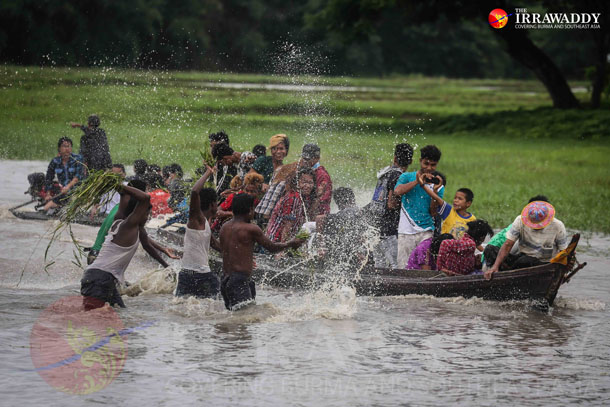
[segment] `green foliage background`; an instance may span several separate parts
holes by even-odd
[[[199,151],[208,134],[223,129],[231,136],[231,145],[238,151],[251,150],[256,143],[267,144],[271,134],[286,133],[292,140],[287,162],[295,161],[305,142],[317,142],[322,148],[322,163],[330,172],[335,186],[349,186],[360,192],[360,204],[369,199],[377,171],[391,162],[395,143],[408,142],[417,147],[436,143],[444,153],[438,169],[449,177],[446,196],[449,201],[457,189],[466,186],[476,192],[472,212],[499,228],[508,225],[531,196],[542,193],[548,195],[557,208],[558,216],[569,228],[610,233],[610,218],[605,207],[610,200],[610,177],[607,166],[610,149],[610,111],[606,105],[601,109],[562,110],[552,109],[548,94],[538,81],[429,78],[420,76],[394,76],[388,79],[302,76],[276,76],[133,70],[105,68],[43,68],[6,65],[0,68],[0,158],[50,160],[56,153],[56,141],[63,136],[71,136],[77,152],[81,131],[69,127],[69,121],[83,122],[90,113],[99,114],[109,139],[113,161],[130,165],[137,157],[163,166],[178,161],[190,175],[201,162]],[[221,87],[234,83],[245,84],[243,89]],[[274,84],[291,85],[288,89],[269,88]],[[573,82],[571,87],[585,89],[583,82]],[[583,100],[589,97],[588,92],[575,93]],[[314,91],[305,85],[317,85]]]
[[[485,22],[474,15],[462,15],[458,4],[445,5],[434,1],[412,2],[411,9],[390,0],[367,2],[310,0],[302,2],[271,0],[139,0],[127,1],[105,0],[9,0],[0,2],[0,62],[52,66],[109,66],[163,69],[195,69],[220,72],[243,72],[386,76],[392,74],[420,74],[458,78],[532,78],[532,73],[508,57]],[[594,46],[591,34],[585,30],[533,30],[530,34],[535,43],[551,57],[568,78],[583,79],[585,68],[594,64]],[[375,23],[349,20],[355,3],[378,14]],[[277,64],[275,56],[284,54],[294,44],[306,54],[308,60],[290,60],[288,64]],[[330,11],[338,13],[347,26],[366,34],[350,35],[350,30],[327,25]],[[468,10],[487,10],[490,5],[480,1],[478,6],[469,5]]]

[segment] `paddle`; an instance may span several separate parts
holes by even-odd
[[[35,198],[29,201],[16,206],[9,209],[11,212],[20,208],[24,206],[28,205],[37,201],[37,198]]]

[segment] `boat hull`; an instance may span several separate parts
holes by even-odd
[[[518,270],[496,272],[491,280],[486,280],[482,275],[448,276],[438,271],[365,268],[359,272],[348,270],[338,274],[320,271],[326,269],[322,264],[308,263],[298,264],[299,260],[277,262],[268,256],[256,256],[257,267],[253,272],[253,279],[258,283],[282,288],[313,289],[318,288],[326,283],[339,280],[346,281],[356,289],[357,295],[372,296],[427,295],[438,297],[462,297],[467,298],[476,297],[488,300],[504,301],[513,300],[533,300],[544,308],[552,305],[567,271],[567,267],[560,264],[549,264]],[[156,235],[171,243],[181,246],[183,241],[183,235],[160,228]],[[211,254],[210,259],[210,267],[221,275],[222,263],[220,258]]]

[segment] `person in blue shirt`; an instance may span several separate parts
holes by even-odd
[[[433,176],[441,156],[441,152],[435,145],[427,145],[421,149],[420,168],[417,172],[405,172],[399,178],[394,189],[394,195],[401,196],[401,203],[400,218],[398,228],[398,243],[397,264],[401,267],[406,267],[410,255],[420,242],[433,236],[435,226],[433,217],[430,210],[431,198],[424,189],[424,184],[430,183],[432,188],[434,182],[438,182],[438,178]],[[442,198],[444,194],[444,186],[438,190],[437,195]]]
[[[45,181],[47,194],[45,198],[46,203],[43,210],[48,211],[63,205],[68,200],[68,192],[79,182],[83,179],[82,156],[72,153],[72,140],[67,137],[61,137],[58,142],[58,155],[51,160],[48,167]],[[61,189],[54,195],[50,193],[56,179],[59,184]]]

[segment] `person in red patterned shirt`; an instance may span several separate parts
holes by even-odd
[[[320,215],[328,215],[330,212],[330,207],[332,195],[332,183],[330,175],[322,165],[320,165],[320,147],[316,144],[305,144],[302,150],[302,161],[303,165],[312,169],[315,174],[317,202],[313,210],[313,217]]]
[[[286,242],[295,236],[300,228],[307,219],[314,219],[311,213],[312,206],[312,202],[315,202],[315,174],[309,169],[302,168],[297,172],[293,173],[286,181],[286,193],[277,203],[274,208],[266,231],[266,236],[271,240],[275,242]]]
[[[437,260],[437,268],[449,275],[466,275],[472,273],[475,269],[475,251],[476,247],[483,243],[487,235],[493,236],[493,231],[489,224],[483,220],[475,220],[467,224],[468,230],[459,240],[444,240],[441,244]]]

